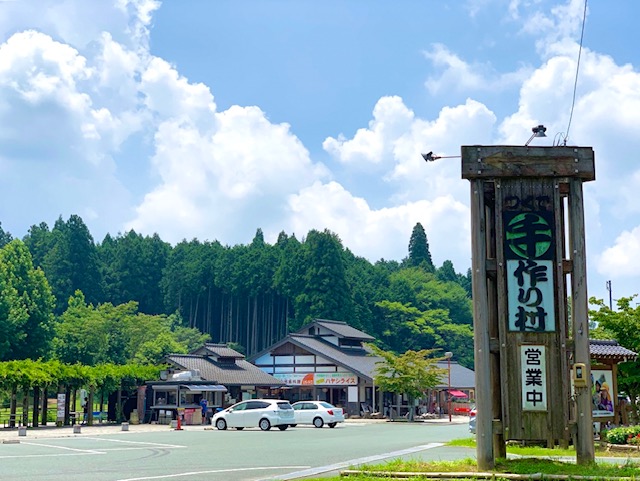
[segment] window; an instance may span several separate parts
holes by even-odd
[[[287,410],[291,410],[292,408],[292,407],[289,402],[277,402],[277,405],[279,409]]]
[[[342,347],[355,347],[362,348],[362,343],[360,340],[354,339],[350,339],[340,338],[339,341],[339,345]]]
[[[234,412],[235,411],[242,411],[247,409],[247,404],[249,403],[240,403],[233,407]]]

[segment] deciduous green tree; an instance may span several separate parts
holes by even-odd
[[[408,349],[416,350],[437,348],[455,352],[461,364],[473,368],[473,342],[471,302],[462,288],[456,282],[440,282],[435,275],[420,268],[406,268],[397,271],[389,276],[388,300],[381,301],[376,304],[380,311],[379,328],[377,332],[385,347],[396,352],[403,352]]]
[[[0,348],[4,344],[4,355],[2,359],[37,359],[48,355],[51,341],[54,330],[54,318],[53,314],[54,300],[50,287],[42,271],[34,268],[30,252],[24,243],[19,240],[14,240],[0,250],[0,289],[6,297],[0,303],[0,313],[7,316],[4,320],[0,320],[9,331],[0,337]]]
[[[0,222],[0,248],[4,247],[7,244],[13,240],[13,238],[11,234],[3,229]]]
[[[399,355],[381,349],[374,345],[368,345],[373,353],[383,359],[376,363],[376,368],[374,376],[375,383],[381,390],[398,394],[406,394],[409,406],[413,406],[416,399],[423,395],[425,391],[438,385],[442,380],[447,371],[437,367],[437,362],[443,359],[432,357],[436,351],[428,349],[417,351],[410,350]],[[414,421],[414,409],[409,409],[409,420]]]
[[[97,365],[102,363],[125,364],[132,362],[143,362],[154,363],[167,353],[170,345],[177,352],[187,352],[209,341],[209,336],[201,333],[197,330],[183,327],[175,316],[155,315],[153,316],[138,312],[136,302],[130,302],[116,306],[106,303],[95,306],[87,304],[81,292],[77,291],[70,300],[68,309],[62,314],[54,342],[54,350],[57,358],[66,363],[80,362],[87,365]]]

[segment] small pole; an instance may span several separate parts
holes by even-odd
[[[448,408],[449,422],[452,422],[451,403],[451,392],[450,394],[451,388],[451,358],[454,354],[451,352],[447,352],[446,351],[445,356],[447,358],[448,364],[448,383],[447,402]]]

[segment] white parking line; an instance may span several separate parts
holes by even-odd
[[[144,477],[128,478],[120,479],[116,481],[139,481],[174,478],[199,475],[232,472],[238,472],[262,470],[292,469],[310,468],[308,466],[276,466],[274,467],[262,467],[242,468],[230,469],[212,470],[192,472],[188,472],[164,475]]]
[[[81,439],[90,439],[98,441],[127,444],[134,445],[139,445],[153,447],[179,448],[186,448],[186,446],[182,445],[169,444],[163,443],[157,443],[140,441],[136,441],[117,439],[108,438],[92,437],[84,437]]]
[[[36,446],[55,449],[58,450],[71,451],[70,453],[42,454],[21,454],[0,456],[0,459],[29,458],[49,457],[70,456],[95,455],[102,455],[112,451],[127,451],[164,448],[165,449],[178,449],[187,447],[182,445],[156,443],[150,442],[144,442],[93,437],[86,437],[82,440],[91,440],[103,442],[119,443],[127,445],[126,447],[103,448],[95,449],[81,449],[51,444],[32,442],[21,442],[20,444],[32,446]],[[81,438],[72,438],[76,440]]]
[[[273,477],[267,478],[263,481],[274,480],[291,480],[306,477],[315,476],[319,474],[342,469],[357,465],[379,461],[385,459],[397,457],[439,447],[444,445],[444,443],[429,443],[429,444],[392,452],[355,459],[331,465],[322,466]]]
[[[62,453],[52,454],[44,454],[22,455],[14,455],[0,456],[0,459],[33,458],[59,457],[70,456],[84,456],[89,455],[94,456],[96,455],[107,454],[103,452],[94,452],[96,453],[88,452],[83,453],[68,453],[60,454]]]
[[[33,446],[38,446],[51,448],[71,451],[76,453],[85,454],[104,454],[101,452],[96,450],[88,449],[80,449],[63,446],[52,445],[48,444],[31,442],[22,442],[21,444]]]

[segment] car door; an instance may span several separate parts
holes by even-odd
[[[259,421],[264,413],[265,409],[269,404],[265,402],[261,401],[257,401],[247,401],[247,407],[244,413],[244,418],[243,422],[245,427],[254,427],[258,426]]]
[[[294,411],[294,417],[295,423],[302,424],[303,422],[303,407],[304,403],[300,402],[299,402],[292,404],[292,407]]]
[[[309,402],[305,402],[303,405],[302,410],[302,416],[303,420],[302,423],[306,424],[310,424],[312,423],[315,412],[316,407],[315,404]]]
[[[234,406],[232,410],[227,414],[226,418],[228,427],[244,427],[244,417],[247,406],[247,402],[241,402]]]

